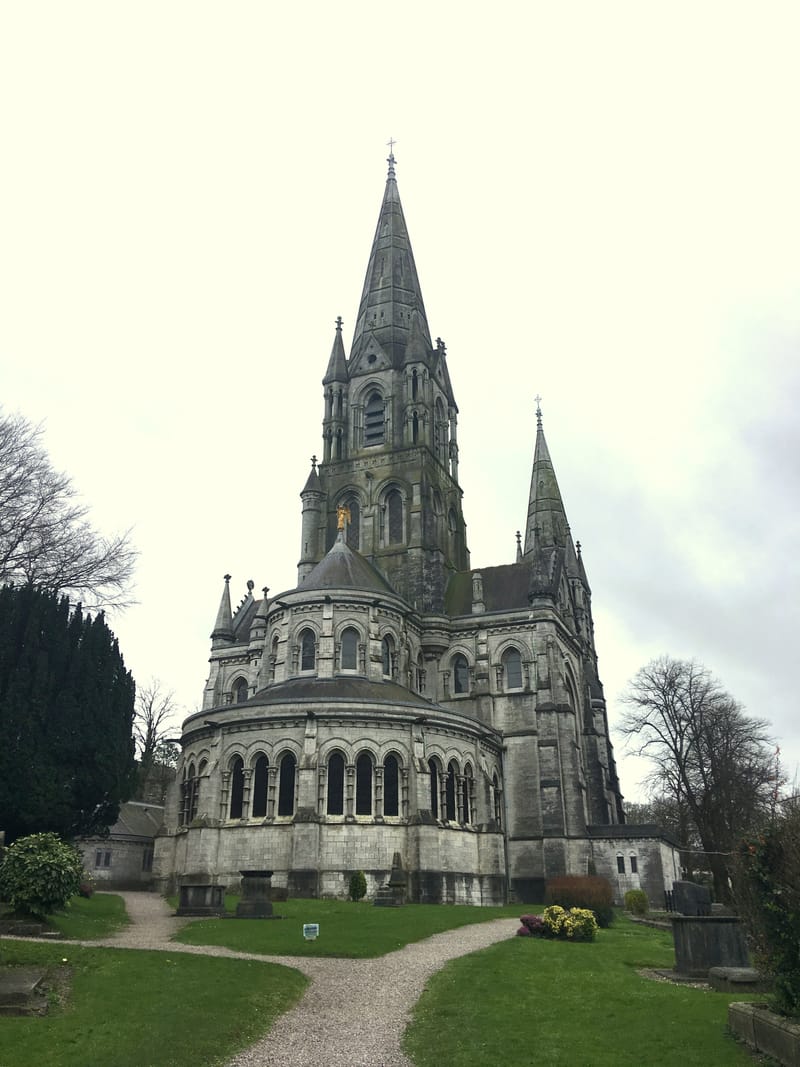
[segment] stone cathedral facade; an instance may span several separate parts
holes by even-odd
[[[471,570],[458,476],[458,409],[443,341],[432,341],[391,158],[349,356],[338,320],[322,385],[322,459],[314,460],[303,491],[297,586],[274,596],[247,594],[233,611],[227,575],[211,639],[210,671],[200,711],[184,721],[178,778],[156,846],[155,868],[163,886],[187,878],[235,883],[241,869],[265,868],[294,896],[346,895],[351,872],[361,869],[371,892],[388,879],[394,853],[401,853],[410,900],[495,904],[513,892],[520,901],[541,900],[545,879],[560,874],[606,873],[620,889],[664,882],[677,874],[669,845],[651,827],[625,828],[602,687],[598,677],[590,589],[579,545],[574,545],[538,411],[524,539],[519,535],[515,560]]]

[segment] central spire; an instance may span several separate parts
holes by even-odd
[[[415,336],[420,331],[423,345],[431,349],[430,333],[411,246],[396,183],[393,144],[390,140],[386,186],[367,268],[351,350],[350,373],[370,369],[361,363],[364,351],[371,341],[384,351],[392,367],[402,366],[413,323]]]

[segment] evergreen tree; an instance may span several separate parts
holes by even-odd
[[[19,588],[7,585],[0,589],[0,817],[9,841],[27,834],[50,831],[66,837],[104,832],[117,819],[120,803],[130,797],[135,784],[134,744],[132,735],[135,685],[102,614],[93,618],[63,598],[29,585]]]

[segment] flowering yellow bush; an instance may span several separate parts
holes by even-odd
[[[545,908],[542,918],[550,937],[574,940],[593,940],[598,929],[598,925],[593,912],[587,909],[577,908],[572,908],[567,911],[559,905],[553,905]]]

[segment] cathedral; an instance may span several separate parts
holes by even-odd
[[[611,880],[618,898],[630,887],[660,894],[678,874],[673,848],[654,827],[626,827],[595,648],[591,592],[580,549],[573,541],[538,408],[527,514],[514,561],[471,570],[459,481],[458,410],[444,343],[431,335],[391,157],[349,355],[338,319],[322,385],[322,447],[301,490],[300,551],[296,586],[277,595],[254,595],[253,582],[234,611],[226,578],[211,637],[210,669],[201,709],[183,723],[181,759],[156,846],[154,871],[164,889],[190,879],[231,885],[243,869],[268,869],[291,896],[346,896],[351,873],[364,870],[371,897],[387,880],[398,852],[410,901],[484,904],[542,900],[546,879],[563,874],[601,873]]]

